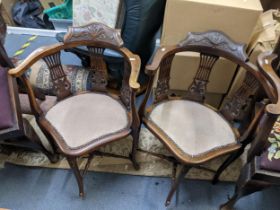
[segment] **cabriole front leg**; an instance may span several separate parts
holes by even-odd
[[[79,195],[80,197],[84,197],[85,196],[83,182],[83,178],[80,172],[77,162],[77,158],[75,157],[67,157],[67,160],[70,166],[73,171],[77,181],[79,189]]]

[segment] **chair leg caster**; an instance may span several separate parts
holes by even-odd
[[[140,170],[140,166],[137,162],[133,162],[133,166],[135,170]]]
[[[85,197],[85,193],[84,192],[80,192],[79,195],[80,198],[84,199]]]
[[[139,164],[135,159],[136,158],[132,156],[134,155],[130,154],[130,159],[132,163],[135,170],[139,170],[140,169],[140,165]]]
[[[220,205],[219,209],[222,210],[233,210],[233,205],[229,200],[228,202],[221,205]]]
[[[53,155],[49,155],[48,157],[51,163],[57,163],[59,160],[60,159],[58,154],[51,154]]]
[[[218,183],[219,182],[219,178],[215,176],[214,177],[212,180],[212,184],[214,185]]]
[[[170,200],[166,200],[165,205],[167,207],[170,205],[171,201]]]

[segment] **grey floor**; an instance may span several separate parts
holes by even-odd
[[[104,173],[89,172],[85,177],[86,195],[85,200],[79,199],[77,186],[73,175],[70,170],[47,169],[23,167],[7,164],[5,168],[0,170],[0,208],[7,208],[15,210],[65,210],[78,210],[82,209],[103,210],[158,210],[165,209],[164,202],[170,186],[170,179],[166,178],[133,176]],[[226,201],[228,196],[232,194],[235,185],[231,183],[221,183],[215,186],[211,185],[209,181],[201,181],[185,180],[181,185],[178,193],[168,209],[175,209],[208,210],[217,209],[220,204]],[[275,210],[280,209],[279,204],[279,188],[274,187],[264,191],[253,194],[243,199],[236,205],[236,209],[251,210]]]

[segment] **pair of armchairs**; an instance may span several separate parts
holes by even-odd
[[[141,64],[140,58],[125,48],[119,32],[99,23],[95,23],[82,27],[70,28],[64,38],[63,42],[38,49],[29,55],[21,64],[9,71],[10,75],[20,78],[27,90],[32,110],[40,127],[51,143],[55,145],[56,151],[66,157],[76,177],[78,183],[80,196],[84,196],[83,176],[94,156],[99,155],[98,148],[113,141],[132,135],[133,141],[130,158],[135,168],[139,169],[136,158],[141,122],[143,122],[150,131],[160,139],[173,155],[172,159],[176,165],[181,164],[182,168],[179,173],[174,170],[173,177],[173,184],[166,201],[166,205],[170,204],[171,199],[180,182],[190,169],[210,160],[226,154],[232,154],[239,151],[244,141],[253,137],[260,121],[266,130],[270,130],[279,112],[278,97],[280,93],[279,80],[273,71],[259,69],[249,61],[244,49],[244,45],[237,44],[224,34],[220,32],[214,31],[203,33],[189,33],[187,37],[176,46],[164,46],[158,49],[151,65],[146,66],[146,73],[149,78],[147,90],[139,110],[135,106],[136,92],[140,87],[137,81]],[[225,58],[245,68],[247,72],[244,82],[234,95],[218,110],[206,105],[204,101],[210,74],[218,58]],[[71,84],[67,79],[60,58],[61,51],[82,46],[86,46],[90,54],[90,65],[92,90],[71,94]],[[191,51],[200,53],[200,61],[196,76],[184,96],[180,97],[169,93],[170,68],[175,54],[183,51]],[[47,110],[38,104],[32,86],[24,73],[41,58],[46,64],[50,72],[53,92],[56,94],[57,100],[55,104]],[[104,49],[110,49],[116,51],[124,57],[124,72],[121,89],[118,95],[109,92],[107,88],[108,80],[107,65],[104,59]],[[241,118],[252,104],[258,104],[257,112],[252,112],[246,120]],[[87,157],[88,161],[84,169],[78,169],[78,157]],[[153,86],[156,74],[158,74],[156,86],[153,92]],[[147,103],[151,97],[152,105],[147,108]],[[269,100],[258,101],[265,95]],[[182,69],[182,73],[188,69]],[[264,124],[264,120],[270,122]],[[266,133],[262,133],[265,139]]]

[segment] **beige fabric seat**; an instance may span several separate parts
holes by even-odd
[[[91,142],[96,141],[111,134],[115,134],[129,128],[130,124],[129,119],[125,107],[121,103],[112,97],[104,94],[92,93],[86,93],[84,94],[80,94],[66,99],[58,103],[47,112],[46,118],[61,136],[70,148],[78,148]]]
[[[173,100],[165,102],[156,105],[148,116],[148,120],[150,121],[164,133],[182,152],[190,156],[197,156],[215,149],[221,147],[227,146],[232,144],[236,144],[236,137],[230,125],[218,114],[210,108],[195,102],[186,100]]]

